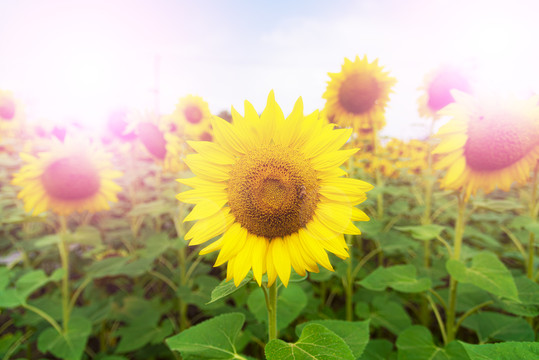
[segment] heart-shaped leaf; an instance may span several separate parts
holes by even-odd
[[[279,339],[270,341],[265,348],[265,353],[268,360],[327,360],[332,359],[351,360],[355,360],[353,353],[343,339],[322,325],[313,323],[304,328],[299,339],[296,343],[287,343]]]
[[[82,317],[72,316],[69,321],[68,328],[66,333],[59,334],[54,328],[50,327],[41,332],[38,339],[38,349],[44,353],[48,351],[57,357],[64,359],[77,360],[81,359],[86,345],[87,340],[91,332],[92,325],[90,321]]]
[[[300,335],[304,328],[310,324],[318,324],[322,325],[333,332],[344,340],[351,350],[355,358],[359,358],[363,352],[369,340],[369,321],[353,322],[341,320],[315,320],[300,324],[296,328],[296,334]]]
[[[388,286],[398,291],[409,293],[422,292],[428,290],[431,286],[431,280],[427,277],[418,279],[416,268],[412,264],[408,265],[399,265],[386,268],[380,267],[358,283],[370,290],[379,291],[384,291]]]
[[[513,278],[510,272],[494,253],[487,252],[481,252],[473,257],[472,262],[472,266],[468,268],[463,262],[452,259],[447,261],[446,266],[449,273],[458,281],[464,283],[470,283],[495,295],[518,301],[519,301],[517,288]]]
[[[524,360],[535,360],[539,358],[539,342],[509,342],[492,344],[474,345],[460,342],[470,359],[471,360],[513,359]]]
[[[180,352],[183,357],[195,355],[197,359],[237,359],[235,342],[245,320],[245,316],[240,313],[230,313],[215,317],[192,327],[172,337],[165,340],[170,349]]]

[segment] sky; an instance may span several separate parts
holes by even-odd
[[[535,19],[539,9],[539,2],[531,0],[496,1],[470,0],[375,0],[345,1],[299,0],[295,1],[215,0],[184,1],[180,0],[91,0],[0,0],[0,90],[10,90],[25,103],[29,120],[61,123],[74,120],[93,126],[101,126],[112,109],[123,107],[144,111],[157,108],[163,114],[172,112],[180,97],[191,94],[203,97],[214,114],[233,107],[243,114],[243,100],[248,100],[261,112],[271,89],[285,114],[289,113],[298,97],[302,97],[306,114],[324,107],[323,95],[329,79],[328,72],[339,72],[345,58],[367,55],[369,61],[376,59],[397,81],[386,112],[387,125],[381,134],[405,139],[425,137],[427,120],[419,118],[417,111],[418,90],[426,74],[444,64],[462,66],[472,71],[477,88],[497,93],[527,96],[539,90],[539,53],[535,45],[539,27]]]

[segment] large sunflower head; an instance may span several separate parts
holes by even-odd
[[[278,278],[287,286],[292,268],[302,276],[308,271],[318,272],[318,264],[332,271],[326,250],[342,258],[348,257],[347,246],[343,234],[360,234],[353,221],[368,221],[367,215],[354,206],[366,200],[365,192],[373,187],[369,184],[359,180],[343,177],[347,173],[339,167],[358,149],[340,150],[352,134],[352,129],[334,129],[334,125],[325,123],[316,113],[304,117],[301,98],[297,101],[291,114],[286,119],[271,92],[265,109],[260,117],[249,102],[245,102],[245,117],[232,110],[233,124],[218,117],[213,117],[214,142],[200,141],[188,142],[197,153],[186,156],[186,163],[197,177],[178,180],[194,189],[178,194],[178,200],[196,205],[184,221],[197,220],[185,236],[191,245],[198,245],[216,237],[220,237],[203,249],[201,254],[220,250],[215,266],[227,263],[227,279],[233,279],[237,286],[251,269],[257,282],[261,284],[263,274],[267,273],[269,286]]]
[[[178,128],[177,131],[182,134],[182,136],[189,140],[200,140],[211,141],[212,139],[211,115],[208,104],[199,96],[188,95],[180,99],[173,114],[175,124]]]
[[[4,91],[0,90],[0,134],[12,135],[19,130],[23,128],[24,112],[22,104],[14,97],[12,93],[8,91]]]
[[[343,127],[353,127],[355,131],[359,133],[371,131],[375,126],[378,130],[385,126],[385,118],[384,113],[391,91],[391,87],[396,83],[396,79],[388,75],[378,63],[377,59],[370,64],[365,55],[362,60],[357,56],[354,62],[345,58],[341,73],[328,73],[331,79],[323,96],[326,100],[325,113],[329,120]]]
[[[438,111],[454,101],[451,90],[457,90],[468,93],[471,93],[470,75],[462,69],[453,66],[445,65],[429,73],[425,76],[424,83],[419,90],[423,93],[418,100],[418,110],[420,115],[424,117],[435,117]]]
[[[76,211],[81,212],[86,210],[93,212],[109,209],[109,201],[117,201],[117,194],[122,188],[113,181],[122,173],[113,169],[108,157],[97,145],[80,139],[66,138],[65,143],[55,142],[50,151],[40,153],[36,156],[25,154],[21,154],[24,164],[18,173],[14,174],[13,184],[23,188],[17,195],[24,201],[25,210],[29,212],[33,209],[34,215],[50,210],[60,215],[67,215]]]
[[[441,181],[441,186],[448,189],[465,190],[466,197],[480,189],[487,193],[491,192],[496,186],[507,192],[513,182],[524,183],[528,180],[531,170],[539,159],[539,109],[536,96],[528,100],[475,98],[462,92],[452,91],[455,102],[447,107],[441,112],[452,117],[448,123],[441,127],[436,136],[441,139],[440,144],[433,150],[433,154],[441,154],[440,158],[436,165],[436,169],[446,169],[447,173]]]

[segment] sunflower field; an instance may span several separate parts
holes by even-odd
[[[126,360],[131,359],[261,359],[428,360],[539,359],[539,267],[538,250],[539,97],[515,98],[487,96],[476,92],[468,75],[457,67],[441,66],[425,75],[417,110],[430,134],[425,138],[405,140],[380,135],[386,125],[385,107],[400,95],[392,92],[398,79],[375,59],[364,56],[343,60],[342,68],[329,73],[323,108],[306,113],[299,97],[290,113],[282,113],[278,94],[268,90],[266,107],[257,109],[246,99],[244,108],[212,114],[208,103],[198,95],[181,95],[173,112],[165,114],[125,108],[110,113],[105,131],[90,136],[83,127],[43,127],[25,115],[25,103],[7,89],[0,90],[0,359]]]

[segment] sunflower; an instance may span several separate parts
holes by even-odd
[[[136,125],[136,133],[140,141],[154,160],[161,164],[164,170],[168,172],[175,173],[185,168],[182,159],[184,151],[184,142],[171,126],[170,116],[161,116],[151,113],[133,113],[132,120]]]
[[[437,112],[449,104],[455,102],[451,92],[453,89],[468,93],[471,93],[471,85],[469,80],[469,76],[465,71],[454,66],[444,65],[426,75],[423,86],[418,89],[423,93],[418,100],[418,111],[421,116],[434,118]]]
[[[539,108],[537,104],[538,98],[534,97],[527,100],[475,98],[462,92],[452,91],[455,102],[442,110],[442,115],[452,116],[451,121],[441,127],[436,136],[441,139],[440,144],[433,150],[433,154],[440,154],[440,158],[435,165],[435,169],[446,169],[447,173],[441,181],[441,186],[448,189],[465,190],[467,198],[481,188],[486,193],[492,192],[496,186],[507,192],[513,182],[523,184],[528,180],[531,170],[539,160]]]
[[[184,236],[193,245],[198,245],[220,235],[218,239],[200,251],[203,255],[220,249],[215,266],[227,263],[227,280],[233,279],[237,286],[252,268],[256,282],[261,286],[263,274],[267,273],[268,285],[273,284],[278,276],[286,287],[292,268],[303,277],[307,271],[318,272],[318,264],[333,271],[326,250],[344,259],[348,257],[347,246],[343,234],[361,234],[353,222],[370,220],[365,213],[354,206],[364,201],[372,185],[359,180],[342,177],[347,173],[338,167],[358,149],[339,150],[351,136],[352,129],[334,129],[334,125],[325,123],[316,112],[304,117],[301,98],[297,101],[291,114],[286,120],[271,91],[265,109],[260,117],[249,102],[245,101],[245,118],[232,109],[233,124],[215,116],[212,121],[215,142],[190,141],[189,145],[198,153],[186,156],[186,163],[197,177],[177,181],[194,188],[176,196],[181,202],[196,204],[184,221],[198,220]]]
[[[396,79],[389,76],[378,64],[378,59],[369,64],[366,56],[361,60],[357,55],[354,63],[346,57],[340,73],[328,73],[331,79],[323,96],[326,100],[325,113],[329,120],[343,127],[353,127],[357,133],[369,133],[375,125],[378,130],[385,126],[385,119],[384,112],[391,92],[391,87],[396,83]]]
[[[26,163],[14,177],[12,183],[23,188],[17,195],[24,201],[25,211],[29,212],[33,209],[33,214],[39,214],[49,209],[60,215],[68,215],[76,211],[81,212],[85,210],[93,212],[109,209],[109,201],[117,201],[117,193],[122,189],[112,180],[121,176],[121,172],[114,170],[106,154],[95,144],[84,141],[80,139],[66,138],[65,142],[54,142],[50,151],[40,153],[36,156],[22,153],[21,158]]]
[[[24,112],[22,104],[14,97],[12,93],[8,91],[4,91],[0,90],[0,134],[6,134],[12,136],[18,130],[23,128]]]
[[[177,130],[182,136],[189,140],[201,140],[210,141],[212,140],[211,115],[208,104],[199,96],[188,95],[180,99],[173,114],[173,117],[178,128]]]

